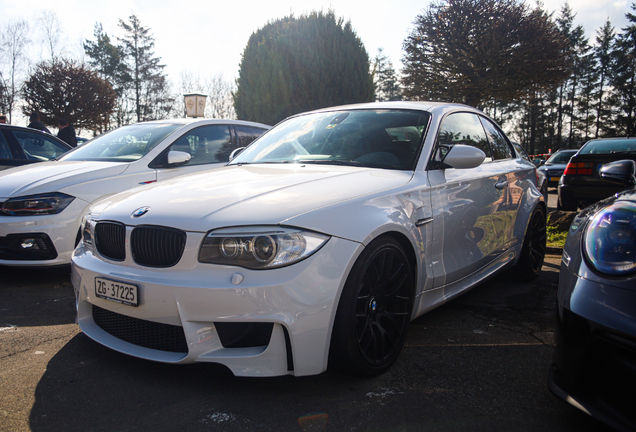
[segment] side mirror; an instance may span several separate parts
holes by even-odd
[[[452,168],[461,169],[465,169],[474,168],[482,164],[486,156],[484,152],[477,148],[472,146],[461,144],[456,144],[451,148],[442,161],[445,164]]]
[[[172,150],[168,154],[168,166],[178,166],[183,165],[188,162],[191,158],[190,154],[186,152]]]
[[[229,162],[230,162],[240,154],[245,148],[246,147],[240,147],[235,149],[230,153],[229,158]]]
[[[604,165],[600,168],[599,173],[602,178],[608,181],[621,184],[626,188],[636,184],[636,163],[632,160],[622,160],[613,162]]]

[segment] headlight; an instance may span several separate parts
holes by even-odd
[[[585,255],[596,270],[612,275],[626,275],[636,271],[636,204],[629,202],[616,202],[597,213],[589,224],[585,233],[584,246]]]
[[[57,214],[64,210],[74,199],[74,197],[63,193],[49,193],[44,194],[12,198],[2,203],[2,211],[5,215],[16,216],[25,216],[38,215]]]
[[[316,252],[330,237],[317,233],[298,229],[275,227],[243,227],[241,228],[230,228],[212,231],[208,233],[201,247],[199,254],[199,261],[205,263],[239,266],[254,269],[267,269],[280,267],[292,264],[306,258]]]
[[[85,246],[92,247],[93,243],[92,233],[94,232],[95,221],[92,214],[89,210],[87,213],[85,213],[82,220],[81,229],[82,240]]]

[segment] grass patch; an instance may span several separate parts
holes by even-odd
[[[547,246],[552,247],[563,248],[568,232],[566,231],[560,231],[555,227],[551,226],[547,226]]]

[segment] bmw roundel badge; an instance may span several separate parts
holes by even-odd
[[[131,217],[136,218],[138,218],[146,214],[150,209],[150,207],[145,206],[147,207],[142,207],[137,209],[132,213]]]

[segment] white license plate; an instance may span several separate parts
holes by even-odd
[[[100,298],[131,306],[138,306],[138,286],[97,277],[95,280],[95,295]]]

